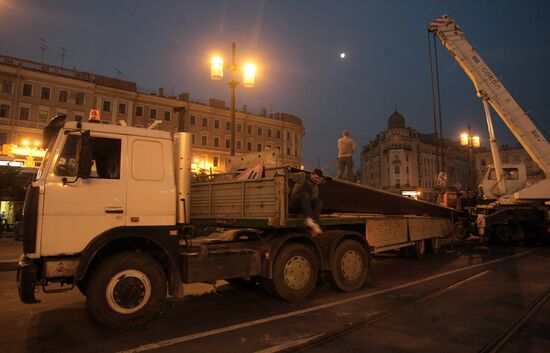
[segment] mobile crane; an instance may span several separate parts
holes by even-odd
[[[486,230],[490,236],[495,236],[500,240],[506,242],[522,240],[531,235],[536,236],[548,236],[550,224],[550,144],[543,134],[530,119],[528,115],[514,99],[497,76],[490,68],[466,39],[462,30],[455,21],[447,15],[443,15],[430,23],[427,30],[435,34],[472,81],[474,85],[478,96],[483,102],[489,131],[491,150],[493,158],[500,196],[495,202],[478,209],[478,230],[482,236]],[[505,184],[499,181],[503,181],[503,170],[500,160],[498,148],[494,133],[489,106],[491,106],[544,174],[545,178],[509,193],[505,188]]]

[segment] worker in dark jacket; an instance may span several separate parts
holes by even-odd
[[[309,176],[306,172],[292,173],[289,178],[295,182],[292,190],[290,200],[291,209],[295,209],[299,207],[306,217],[304,224],[309,227],[316,234],[322,233],[322,231],[318,224],[319,216],[323,206],[323,203],[319,196],[319,189],[318,185],[326,181],[321,170],[319,169],[314,169]]]

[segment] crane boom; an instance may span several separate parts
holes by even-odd
[[[472,81],[480,98],[489,103],[533,160],[545,175],[547,184],[550,173],[550,144],[543,134],[530,119],[528,115],[514,99],[499,79],[465,38],[464,33],[455,21],[446,14],[429,23],[428,30],[438,36],[441,41]],[[529,192],[527,198],[540,198]]]

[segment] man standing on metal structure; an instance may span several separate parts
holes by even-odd
[[[345,180],[353,181],[353,154],[356,148],[356,144],[354,140],[349,137],[350,135],[349,131],[344,131],[342,138],[338,139],[338,156],[339,168],[337,178],[343,179],[346,174]]]

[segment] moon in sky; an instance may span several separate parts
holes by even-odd
[[[343,59],[346,57],[346,53],[345,52],[341,52],[340,54],[340,58]]]

